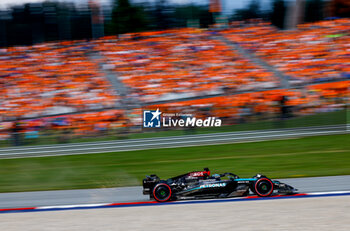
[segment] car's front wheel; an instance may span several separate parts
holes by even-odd
[[[172,191],[169,185],[165,183],[160,183],[156,185],[153,190],[153,195],[154,199],[158,201],[159,202],[165,202],[171,199],[172,193]]]
[[[261,178],[257,180],[254,185],[254,190],[257,195],[262,197],[266,197],[271,195],[274,189],[274,186],[271,180],[267,178]]]

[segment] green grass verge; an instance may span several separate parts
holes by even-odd
[[[52,157],[9,159],[0,160],[0,192],[66,189],[94,188],[139,185],[146,174],[156,173],[163,179],[194,170],[199,170],[207,166],[214,172],[233,172],[242,177],[249,177],[257,173],[263,173],[272,178],[291,177],[337,175],[350,174],[350,135],[334,135],[332,136],[321,136],[282,140],[249,143],[218,145],[150,150],[98,154]]]

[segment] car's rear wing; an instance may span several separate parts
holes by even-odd
[[[151,191],[154,187],[160,180],[160,179],[157,175],[153,174],[154,175],[146,176],[145,180],[144,178],[143,181],[143,193],[144,195],[151,194]]]

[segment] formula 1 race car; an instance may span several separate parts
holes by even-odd
[[[261,197],[267,197],[273,195],[287,195],[296,193],[297,189],[295,189],[291,186],[280,182],[276,180],[272,180],[265,176],[258,174],[251,178],[241,178],[232,173],[216,174],[210,175],[209,169],[205,167],[204,171],[197,171],[191,172],[165,180],[161,180],[157,175],[153,175],[147,176],[143,181],[143,195],[150,195],[150,199],[154,199],[160,202],[164,202],[172,200],[189,199],[200,199],[223,198],[242,196],[247,196],[250,192]]]

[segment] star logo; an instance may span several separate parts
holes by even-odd
[[[160,116],[162,112],[159,111],[159,108],[156,108],[158,109],[154,112],[151,112],[151,113],[153,116],[151,120],[152,122],[156,117],[158,121],[159,120],[160,120],[159,116]]]
[[[158,109],[154,111],[146,110],[148,111],[143,111],[143,127],[146,128],[157,128],[161,127],[161,116],[162,112],[159,111],[159,108],[156,108]]]

